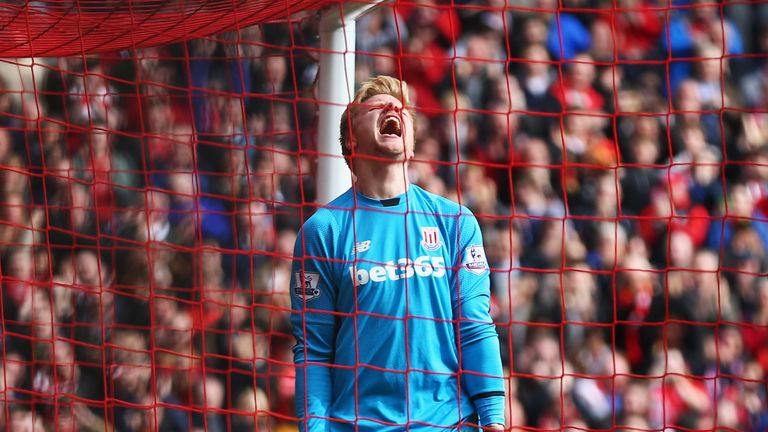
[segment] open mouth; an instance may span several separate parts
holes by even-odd
[[[401,123],[399,117],[390,115],[386,117],[380,126],[380,134],[385,135],[393,135],[398,137],[402,137],[402,132]]]

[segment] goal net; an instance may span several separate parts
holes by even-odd
[[[415,156],[407,169],[410,182],[468,207],[478,218],[490,267],[491,314],[499,334],[506,386],[506,427],[512,430],[765,431],[768,424],[768,2],[725,0],[524,0],[398,1],[379,4],[356,20],[354,48],[342,54],[320,48],[321,11],[366,3],[312,0],[262,1],[51,0],[1,3],[0,12],[0,429],[10,431],[296,431],[290,277],[297,231],[318,207],[318,160],[328,156],[318,141],[321,57],[336,54],[354,55],[354,81],[385,74],[406,80],[411,90],[417,126]],[[422,430],[423,424],[407,424],[390,430]],[[337,173],[340,182],[350,182],[350,173]]]

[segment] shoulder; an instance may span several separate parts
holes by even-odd
[[[457,230],[465,231],[468,230],[476,230],[478,225],[477,219],[471,210],[465,206],[448,199],[423,190],[417,186],[413,186],[413,190],[418,196],[419,208],[413,208],[414,211],[436,216],[442,220],[441,224],[443,228],[450,231]]]
[[[426,191],[418,186],[413,185],[412,190],[419,203],[421,210],[428,211],[437,215],[448,216],[452,216],[452,217],[472,214],[470,210],[464,206],[459,204],[444,197]]]
[[[312,216],[306,220],[302,226],[301,231],[306,234],[317,233],[327,234],[337,232],[341,224],[341,220],[347,212],[350,207],[354,205],[352,198],[350,189],[329,203],[318,208]]]

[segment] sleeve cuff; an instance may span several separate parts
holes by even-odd
[[[503,392],[489,392],[473,398],[475,407],[476,407],[480,425],[485,426],[496,423],[505,424],[505,418],[504,414],[505,408],[505,397]]]

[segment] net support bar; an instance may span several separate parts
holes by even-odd
[[[351,187],[351,174],[342,156],[339,140],[340,136],[339,126],[342,113],[347,105],[352,99],[355,86],[355,20],[362,14],[383,1],[375,0],[368,3],[345,3],[335,7],[329,7],[322,12],[320,35],[321,52],[320,59],[320,72],[318,90],[319,103],[318,148],[319,152],[318,167],[317,201],[323,204],[327,203]]]

